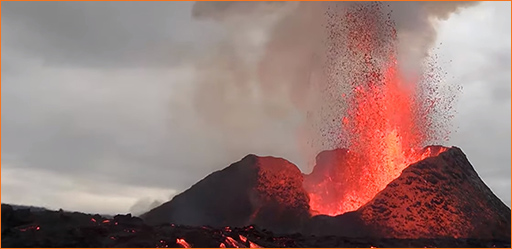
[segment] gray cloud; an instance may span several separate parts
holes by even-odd
[[[19,169],[8,167],[3,162],[2,169],[2,193],[18,193],[6,195],[8,202],[29,205],[38,205],[56,210],[60,208],[71,211],[79,211],[106,214],[112,214],[120,212],[130,212],[137,211],[137,206],[143,205],[143,201],[148,199],[163,200],[167,199],[171,195],[176,194],[176,190],[169,188],[156,188],[131,185],[105,181],[98,181],[98,179],[91,177],[84,177],[78,174],[71,176],[41,169],[34,168],[28,169]]]
[[[192,8],[192,14],[193,18],[210,20],[223,21],[235,18],[240,18],[245,19],[249,16],[253,17],[253,18],[263,14],[267,14],[272,13],[279,9],[289,5],[293,5],[293,3],[272,1],[248,2],[236,2],[195,2]]]
[[[204,50],[210,42],[215,41],[215,26],[196,22],[190,19],[191,3],[158,2],[144,3],[133,2],[120,4],[116,3],[83,2],[67,3],[47,2],[31,3],[24,3],[2,3],[3,10],[2,23],[4,24],[2,46],[20,49],[32,56],[39,56],[48,64],[63,67],[85,66],[103,68],[107,67],[160,66],[180,64],[192,59]]]
[[[511,149],[510,130],[511,125],[510,70],[510,9],[510,3],[499,5],[494,5],[490,3],[482,3],[480,8],[472,8],[450,19],[439,31],[439,35],[443,42],[439,49],[439,53],[443,56],[447,73],[452,76],[450,80],[457,82],[463,86],[463,91],[459,98],[457,108],[458,112],[453,122],[459,127],[449,142],[462,148],[482,178],[496,193],[500,198],[510,206],[511,185],[510,178]],[[467,26],[467,16],[472,16],[473,21]],[[449,57],[452,62],[447,62]]]
[[[298,164],[307,172],[306,158],[298,146],[306,143],[297,139],[304,117],[301,97],[308,94],[308,84],[303,75],[311,67],[309,57],[319,45],[312,35],[315,17],[322,11],[307,4],[290,3],[240,6],[229,4],[219,6],[211,3],[79,3],[26,3],[4,2],[2,20],[2,110],[3,114],[2,165],[2,183],[3,201],[105,212],[138,212],[156,200],[164,201],[171,194],[185,189],[214,170],[220,169],[250,153],[281,156]],[[484,179],[500,197],[510,203],[510,66],[510,29],[506,29],[505,19],[510,20],[510,8],[504,8],[498,3],[484,3],[466,10],[438,25],[448,27],[438,35],[444,42],[438,53],[454,61],[446,66],[455,83],[464,85],[463,97],[459,102],[456,124],[460,127],[451,142],[461,147]],[[109,199],[116,200],[119,204],[109,201],[103,211],[96,207]],[[79,202],[73,195],[79,195],[91,203]],[[49,181],[37,180],[37,176],[44,176]],[[225,15],[234,12],[242,15]]]

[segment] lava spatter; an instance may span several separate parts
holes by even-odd
[[[325,68],[329,95],[337,92],[341,105],[340,112],[333,114],[339,116],[331,119],[341,123],[334,124],[337,134],[328,133],[327,137],[332,140],[338,140],[338,147],[347,147],[346,155],[328,162],[330,169],[328,174],[313,173],[306,177],[304,187],[309,192],[311,213],[316,214],[338,215],[350,211],[354,211],[369,201],[390,182],[399,176],[403,169],[412,163],[437,154],[427,153],[421,149],[427,143],[440,140],[434,135],[442,133],[432,131],[444,127],[434,126],[432,120],[435,110],[427,105],[444,108],[438,104],[443,96],[439,95],[435,86],[440,81],[431,77],[431,81],[409,82],[403,76],[397,61],[397,33],[390,15],[385,15],[381,3],[363,3],[339,8],[330,8],[327,14],[327,52]]]

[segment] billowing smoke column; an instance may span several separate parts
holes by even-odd
[[[194,105],[200,117],[213,129],[220,134],[220,143],[228,150],[289,156],[282,151],[284,147],[297,151],[310,161],[321,150],[340,148],[350,148],[342,164],[332,161],[336,173],[305,186],[309,192],[311,209],[316,213],[335,215],[356,209],[368,201],[400,174],[407,165],[433,154],[420,149],[425,145],[445,141],[449,132],[447,118],[453,113],[450,107],[454,97],[453,92],[447,91],[435,63],[424,64],[435,39],[434,22],[469,4],[465,2],[449,3],[442,2],[430,3],[314,3],[223,3],[199,2],[194,5],[193,14],[197,19],[214,21],[227,29],[227,38],[206,58],[196,65],[200,72],[194,85]],[[260,134],[263,128],[276,123],[286,124],[298,140],[293,143],[282,143],[289,138],[289,133]]]

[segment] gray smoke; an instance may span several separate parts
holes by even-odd
[[[161,205],[164,201],[158,200],[152,200],[151,198],[147,197],[146,198],[142,198],[136,201],[136,203],[131,206],[129,210],[130,213],[136,216],[139,216],[148,211]],[[171,200],[173,196],[170,196]]]
[[[342,5],[361,4],[352,2],[336,3],[310,2],[196,2],[191,13],[196,20],[215,23],[224,33],[223,39],[199,60],[195,62],[196,75],[193,83],[189,87],[193,102],[191,106],[204,125],[203,129],[212,130],[219,145],[224,147],[230,158],[237,159],[248,153],[269,154],[290,158],[300,154],[303,160],[313,159],[318,150],[327,149],[321,138],[317,138],[320,142],[314,145],[306,144],[318,133],[311,131],[307,123],[307,114],[320,111],[321,102],[325,101],[318,86],[322,84],[321,61],[323,50],[325,12],[328,6],[334,4]],[[436,39],[436,21],[447,18],[453,13],[476,2],[388,2],[384,3],[396,25],[399,41],[398,47],[399,61],[407,72],[418,73]],[[175,105],[177,109],[184,106]]]
[[[392,11],[392,17],[396,24],[399,42],[399,63],[407,67],[405,71],[416,71],[420,69],[423,61],[429,54],[430,49],[435,45],[434,43],[437,37],[436,30],[436,21],[447,19],[453,13],[458,12],[464,8],[478,4],[478,2],[462,2],[389,2],[389,6]]]

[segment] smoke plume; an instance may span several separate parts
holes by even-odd
[[[194,62],[195,76],[189,87],[192,101],[190,105],[202,126],[202,132],[209,133],[219,146],[223,146],[230,160],[237,159],[248,153],[269,154],[286,157],[300,165],[313,158],[319,150],[330,149],[339,145],[333,143],[328,131],[322,129],[321,123],[338,122],[335,118],[327,121],[325,117],[340,116],[344,105],[332,106],[338,96],[329,96],[325,91],[325,76],[322,65],[325,61],[326,11],[331,6],[347,6],[366,3],[345,2],[341,3],[306,2],[195,2],[191,14],[197,21],[213,23],[223,32],[223,38],[200,59]],[[456,12],[475,3],[471,2],[388,2],[383,4],[395,22],[398,38],[398,60],[403,69],[413,77],[421,73],[436,39],[436,23]]]

